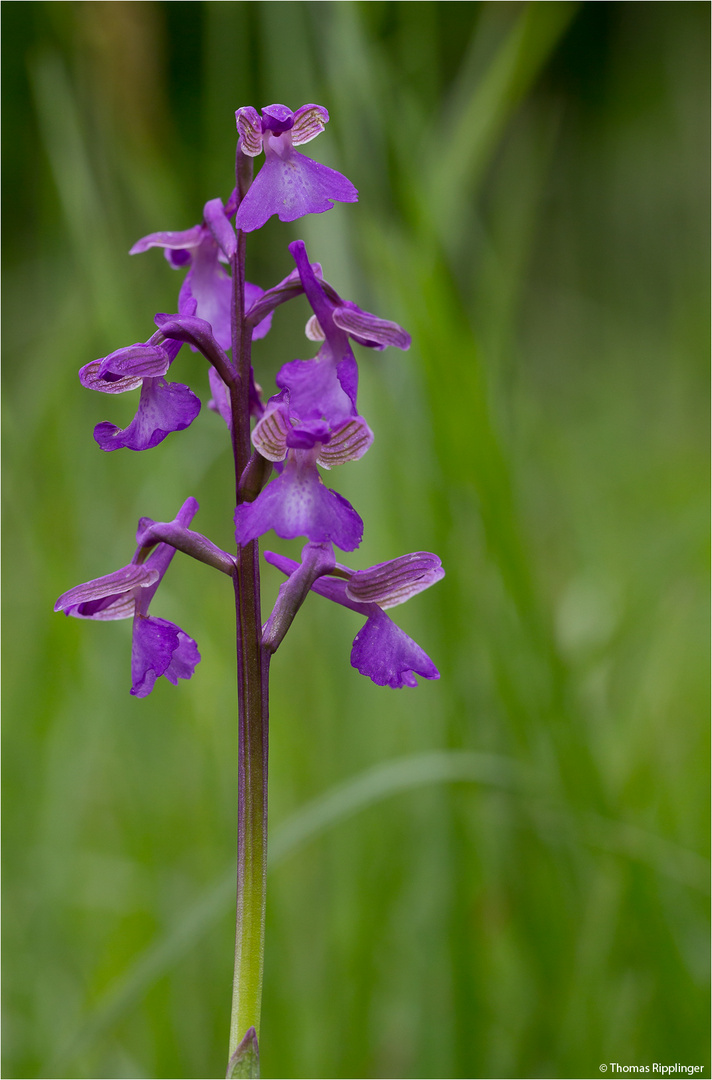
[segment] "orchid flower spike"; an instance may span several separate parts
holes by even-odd
[[[329,119],[328,110],[318,105],[306,104],[294,112],[279,103],[262,108],[261,116],[253,106],[243,107],[235,111],[240,151],[253,158],[264,150],[265,162],[238,208],[235,223],[238,229],[248,233],[258,229],[275,213],[282,222],[290,222],[311,213],[320,213],[332,208],[335,202],[357,202],[358,192],[348,179],[338,172],[297,152],[293,147],[309,142],[321,133]]]
[[[165,543],[159,543],[143,562],[146,547],[138,546],[130,564],[112,573],[72,588],[60,596],[53,610],[80,618],[106,621],[133,617],[132,653],[131,660],[132,685],[131,694],[138,697],[147,697],[159,676],[164,676],[175,686],[179,678],[190,679],[200,658],[196,643],[181,628],[166,620],[148,615],[148,608],[175,553],[175,548]],[[198,502],[190,497],[183,505],[174,521],[180,528],[187,528],[198,509]],[[139,523],[137,539],[154,523],[144,517]]]
[[[312,582],[311,590],[366,617],[366,622],[354,639],[351,654],[351,665],[378,685],[399,688],[418,685],[416,675],[429,679],[439,679],[439,672],[424,650],[385,614],[385,609],[399,605],[445,576],[440,559],[432,553],[415,552],[358,572],[336,563],[333,570],[344,577],[325,576],[331,571],[323,555],[312,543],[303,549],[301,565],[293,560],[269,551],[264,552],[266,560],[290,577],[311,559],[316,558],[325,566],[321,576]]]

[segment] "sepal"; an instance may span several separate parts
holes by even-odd
[[[443,578],[445,573],[440,560],[436,555],[425,552],[415,552],[374,566],[362,571],[355,571],[346,584],[346,594],[350,599],[363,603],[374,603],[385,609],[399,605]]]
[[[151,587],[159,580],[159,571],[154,568],[132,563],[114,572],[74,587],[61,595],[54,605],[54,612],[62,611],[75,617],[108,621],[133,616],[136,602],[133,590]]]
[[[343,302],[334,308],[332,316],[335,324],[361,345],[378,350],[382,350],[389,346],[394,346],[402,350],[410,349],[411,337],[399,324],[378,317],[362,310],[356,305],[350,302]]]
[[[240,137],[240,148],[243,153],[251,157],[259,155],[262,151],[262,124],[257,110],[251,106],[239,108],[235,113],[237,130]]]
[[[228,260],[234,255],[237,249],[237,243],[234,229],[229,220],[220,197],[207,201],[204,207],[204,220],[215,241]]]
[[[304,145],[322,133],[329,120],[328,111],[322,106],[311,104],[300,107],[293,115],[292,140],[293,145]]]
[[[190,249],[197,246],[202,242],[203,230],[202,225],[196,225],[186,230],[180,231],[161,231],[149,234],[136,242],[129,251],[130,255],[144,252],[153,247],[161,247],[165,249],[176,250]]]
[[[289,391],[282,391],[267,403],[263,416],[256,425],[252,433],[252,441],[254,446],[266,459],[274,462],[281,461],[286,457],[287,449],[287,438],[291,429],[288,411]]]
[[[358,460],[368,451],[373,442],[373,433],[368,425],[362,417],[356,416],[345,421],[339,425],[331,432],[329,440],[321,446],[316,462],[327,470],[336,465]]]

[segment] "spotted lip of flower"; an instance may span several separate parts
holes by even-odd
[[[231,316],[232,280],[219,263],[228,261],[236,250],[236,238],[229,216],[230,206],[224,206],[220,199],[216,198],[205,203],[203,224],[178,232],[167,231],[152,233],[140,239],[130,250],[129,254],[143,253],[152,247],[162,247],[169,264],[175,268],[190,267],[180,291],[179,310],[192,298],[196,303],[196,315],[209,323],[220,346],[227,351],[231,345]],[[245,282],[245,303],[247,312],[265,293],[259,286]],[[252,340],[263,338],[271,328],[271,312],[253,328]]]
[[[130,564],[112,573],[72,588],[60,596],[53,609],[75,617],[105,621],[134,617],[131,660],[132,682],[131,694],[143,698],[151,692],[157,678],[163,675],[175,685],[179,678],[190,679],[200,658],[195,641],[177,626],[164,619],[148,616],[148,608],[175,552],[174,547],[160,542],[142,563],[137,560],[146,550],[139,545]],[[197,501],[191,498],[187,500],[174,520],[182,527],[187,527],[198,509]],[[144,517],[139,524],[138,537],[153,523]]]
[[[312,104],[304,105],[295,112],[280,103],[262,108],[261,116],[253,106],[243,107],[235,112],[241,152],[253,157],[265,151],[265,161],[238,208],[235,223],[238,229],[248,232],[258,229],[275,213],[282,222],[289,222],[311,213],[321,213],[332,208],[335,202],[356,202],[359,194],[348,179],[338,172],[297,152],[293,147],[309,142],[323,131],[329,117],[326,108]]]
[[[310,360],[294,360],[283,365],[277,375],[277,386],[290,391],[290,399],[293,410],[302,417],[325,417],[333,423],[357,413],[358,367],[348,338],[364,346],[380,350],[392,345],[406,351],[411,345],[410,335],[396,323],[385,320],[362,310],[354,303],[342,300],[331,286],[317,278],[309,261],[304,241],[298,240],[289,245],[289,250],[296,262],[303,288],[314,314],[307,324],[307,336],[323,343],[316,357]]]
[[[391,620],[384,609],[402,603],[442,578],[444,574],[440,559],[432,553],[416,552],[358,572],[337,563],[335,569],[348,580],[323,575],[311,584],[311,589],[330,600],[366,616],[366,622],[354,639],[351,654],[351,665],[378,685],[399,688],[418,685],[416,675],[429,679],[439,679],[439,672],[424,650]],[[301,565],[284,556],[266,550],[265,559],[289,576]],[[302,552],[302,563],[310,557],[309,544]]]
[[[83,387],[114,395],[141,387],[139,404],[135,417],[127,428],[121,429],[109,422],[99,423],[94,430],[94,437],[100,448],[108,452],[123,447],[137,451],[148,449],[158,445],[169,433],[187,428],[197,416],[201,407],[200,399],[184,384],[168,383],[164,377],[181,347],[181,341],[167,340],[159,330],[148,341],[123,348],[83,366],[78,373]],[[183,304],[186,313],[192,315],[195,309],[195,301],[190,301]]]
[[[336,492],[325,487],[319,475],[317,465],[327,468],[360,458],[367,451],[374,437],[362,417],[352,417],[334,427],[321,420],[299,420],[290,412],[288,391],[283,391],[268,402],[265,412],[252,433],[253,444],[265,458],[276,463],[283,462],[280,473],[264,488],[255,501],[238,506],[235,517],[237,543],[242,545],[272,529],[287,540],[303,535],[315,542],[331,541],[344,551],[352,551],[360,544],[363,533],[363,522],[349,502]]]

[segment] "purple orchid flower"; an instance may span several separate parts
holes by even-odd
[[[140,561],[147,551],[141,544],[141,537],[154,524],[150,519],[141,518],[137,534],[138,546],[130,564],[112,573],[72,588],[59,597],[53,609],[75,617],[105,621],[133,617],[132,653],[131,662],[132,684],[131,695],[145,698],[151,691],[158,677],[164,676],[175,686],[179,678],[190,679],[200,658],[195,641],[177,626],[166,620],[148,615],[149,605],[175,553],[175,547],[160,542],[144,561]],[[190,497],[183,505],[174,521],[181,529],[188,526],[198,509],[198,502]]]
[[[195,314],[210,324],[215,338],[224,350],[231,347],[231,324],[232,280],[220,264],[221,259],[228,261],[236,251],[236,236],[228,216],[236,211],[230,201],[226,206],[217,198],[206,202],[204,209],[204,223],[180,232],[164,231],[150,234],[137,241],[128,254],[142,253],[152,247],[162,247],[169,264],[176,269],[191,266],[179,293],[179,311],[191,300],[196,302]],[[247,312],[265,293],[259,286],[245,282],[245,306]],[[252,329],[252,340],[264,338],[271,326],[271,312]]]
[[[342,300],[331,286],[318,279],[309,261],[304,242],[300,240],[289,245],[290,252],[295,260],[303,288],[314,314],[307,324],[307,337],[324,342],[316,357],[310,360],[294,360],[283,365],[276,377],[277,386],[290,391],[290,404],[294,413],[304,419],[322,417],[334,423],[357,413],[356,402],[359,370],[348,338],[366,347],[382,350],[391,345],[406,351],[411,345],[411,336],[396,323],[384,320],[362,310],[352,302]]]
[[[351,654],[351,665],[378,685],[399,688],[418,685],[416,675],[429,679],[439,679],[439,672],[424,650],[387,616],[384,609],[400,604],[445,576],[440,559],[432,553],[416,552],[359,572],[335,563],[332,571],[343,575],[347,580],[324,575],[311,583],[311,590],[366,617],[366,622],[354,639]],[[291,578],[311,560],[323,564],[327,575],[331,570],[320,545],[307,544],[303,550],[301,564],[284,556],[268,551],[264,552],[266,560]],[[265,628],[265,636],[270,634],[269,622]]]
[[[102,450],[111,451],[123,447],[138,451],[155,447],[171,432],[187,428],[197,416],[201,407],[200,399],[186,385],[167,382],[164,376],[180,350],[181,342],[177,340],[168,340],[160,329],[147,342],[131,345],[85,365],[78,371],[82,386],[105,393],[116,394],[141,388],[139,404],[135,417],[127,428],[121,429],[109,422],[99,423],[94,430],[94,438]]]
[[[282,222],[290,222],[311,213],[320,213],[332,208],[335,202],[357,202],[358,192],[348,179],[338,172],[297,152],[293,147],[309,142],[323,131],[329,117],[326,108],[312,104],[304,105],[295,112],[280,103],[262,108],[261,116],[253,106],[238,108],[236,115],[240,151],[251,158],[265,151],[265,162],[237,210],[236,227],[247,233],[261,227],[275,213]]]
[[[316,542],[331,541],[344,551],[354,550],[361,543],[364,523],[349,502],[336,492],[325,487],[319,475],[317,465],[330,469],[333,465],[359,459],[367,451],[373,440],[373,433],[361,417],[353,416],[333,427],[320,420],[299,420],[291,415],[288,391],[283,391],[268,402],[265,413],[252,432],[252,443],[264,458],[279,464],[280,474],[265,487],[254,502],[240,504],[235,513],[236,539],[240,546],[272,529],[287,540],[303,535]]]

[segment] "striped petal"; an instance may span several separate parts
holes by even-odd
[[[289,421],[287,401],[289,393],[282,391],[267,407],[264,414],[255,427],[252,433],[252,441],[254,446],[268,461],[281,461],[285,458],[287,451],[287,439],[292,427]]]
[[[303,106],[294,113],[294,122],[291,130],[293,146],[307,143],[319,135],[324,129],[329,117],[328,111],[324,107],[312,104]]]
[[[346,584],[346,595],[352,600],[363,603],[374,603],[383,609],[399,605],[443,578],[445,573],[440,560],[436,555],[425,552],[415,552],[372,567],[366,570],[355,572]]]
[[[394,346],[406,351],[411,345],[411,336],[397,323],[381,319],[374,315],[363,311],[354,304],[344,303],[334,308],[332,316],[334,323],[362,345],[378,349]]]
[[[325,335],[316,315],[312,315],[308,321],[305,328],[305,335],[309,340],[323,342],[325,339]]]
[[[54,607],[55,612],[62,611],[75,617],[103,620],[113,620],[133,616],[136,604],[136,590],[149,587],[156,583],[160,576],[158,570],[142,565],[130,564],[117,571],[72,588],[60,596]]]
[[[316,463],[329,470],[335,465],[360,459],[370,447],[373,441],[373,433],[362,417],[357,416],[347,420],[336,428],[332,433],[328,442],[322,446]]]
[[[130,250],[129,254],[142,253],[152,247],[161,247],[167,249],[176,249],[180,250],[194,248],[202,242],[204,231],[202,225],[195,225],[187,230],[179,231],[161,231],[150,234],[137,241]]]
[[[240,147],[243,153],[252,157],[259,155],[262,150],[262,125],[259,115],[253,106],[239,108],[235,113],[237,129],[240,136]]]

